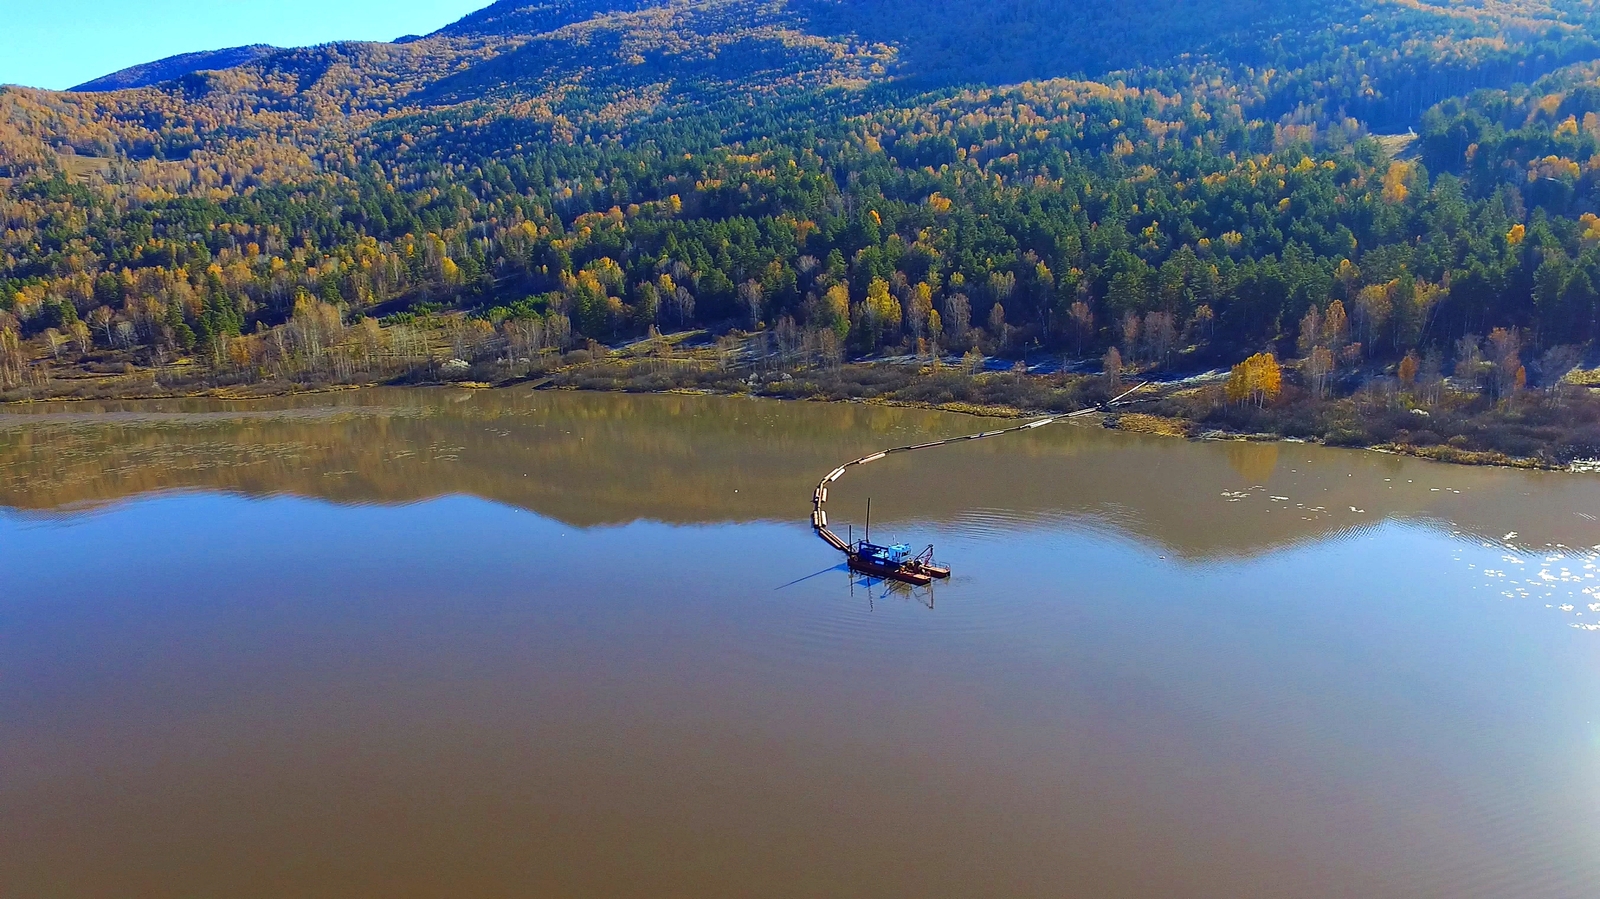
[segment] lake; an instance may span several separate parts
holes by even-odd
[[[870,496],[874,538],[935,545],[955,577],[920,591],[854,579],[808,527],[812,487],[833,467],[877,449],[989,429],[993,420],[908,409],[698,397],[517,391],[377,390],[249,402],[194,400],[0,407],[0,896],[601,897],[1588,897],[1600,889],[1600,476],[1469,468],[1308,445],[1177,441],[1068,424],[886,459],[845,475],[828,498],[833,529],[860,536]]]

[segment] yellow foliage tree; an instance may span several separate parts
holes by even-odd
[[[850,326],[850,300],[848,287],[843,284],[836,284],[828,289],[824,298],[830,326],[840,341],[848,335]]]
[[[1348,318],[1344,302],[1335,299],[1329,306],[1323,320],[1323,344],[1336,353],[1343,347],[1348,333]]]
[[[1415,353],[1411,352],[1404,357],[1398,367],[1398,377],[1403,386],[1410,390],[1415,384],[1419,365],[1419,361]]]
[[[1226,396],[1229,401],[1241,404],[1252,402],[1260,408],[1280,394],[1282,383],[1281,367],[1272,353],[1254,355],[1233,367],[1226,389]]]
[[[1584,213],[1580,218],[1580,225],[1582,232],[1580,239],[1583,245],[1588,248],[1600,246],[1600,217],[1592,213]]]
[[[900,327],[903,314],[901,304],[890,292],[888,282],[878,277],[870,283],[864,309],[865,315],[875,337],[892,333]]]
[[[1341,259],[1336,271],[1335,277],[1343,287],[1346,297],[1354,298],[1360,286],[1361,273],[1359,267],[1349,259]]]
[[[920,338],[927,334],[930,320],[936,313],[933,306],[933,296],[931,286],[925,282],[917,284],[913,290],[910,313],[907,317],[907,325],[914,335]]]
[[[1409,189],[1406,183],[1410,178],[1412,173],[1412,166],[1406,162],[1394,161],[1390,166],[1383,180],[1383,199],[1386,203],[1397,204],[1404,202],[1409,194]]]

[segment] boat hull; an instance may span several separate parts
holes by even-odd
[[[858,572],[885,579],[890,579],[917,586],[926,586],[932,583],[934,576],[909,566],[892,567],[879,564],[856,555],[850,555],[848,562],[850,568]]]

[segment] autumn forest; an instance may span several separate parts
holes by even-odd
[[[0,89],[0,388],[9,399],[141,390],[545,377],[575,386],[688,387],[1048,408],[1094,403],[1125,379],[1170,383],[1146,411],[1200,428],[1255,431],[1461,457],[1567,459],[1600,454],[1600,410],[1589,395],[1600,331],[1600,11],[1588,0],[1334,0],[1309,11],[1281,0],[1161,0],[1141,5],[1010,0],[984,5],[886,0],[502,2],[430,36],[396,42],[250,52],[118,81],[116,90]]]

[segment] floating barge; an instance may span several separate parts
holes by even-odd
[[[849,548],[846,561],[852,570],[875,577],[895,580],[915,586],[927,586],[937,579],[948,579],[951,575],[951,569],[936,564],[933,559],[933,547],[929,546],[921,553],[913,556],[908,545],[881,546],[862,541]]]

